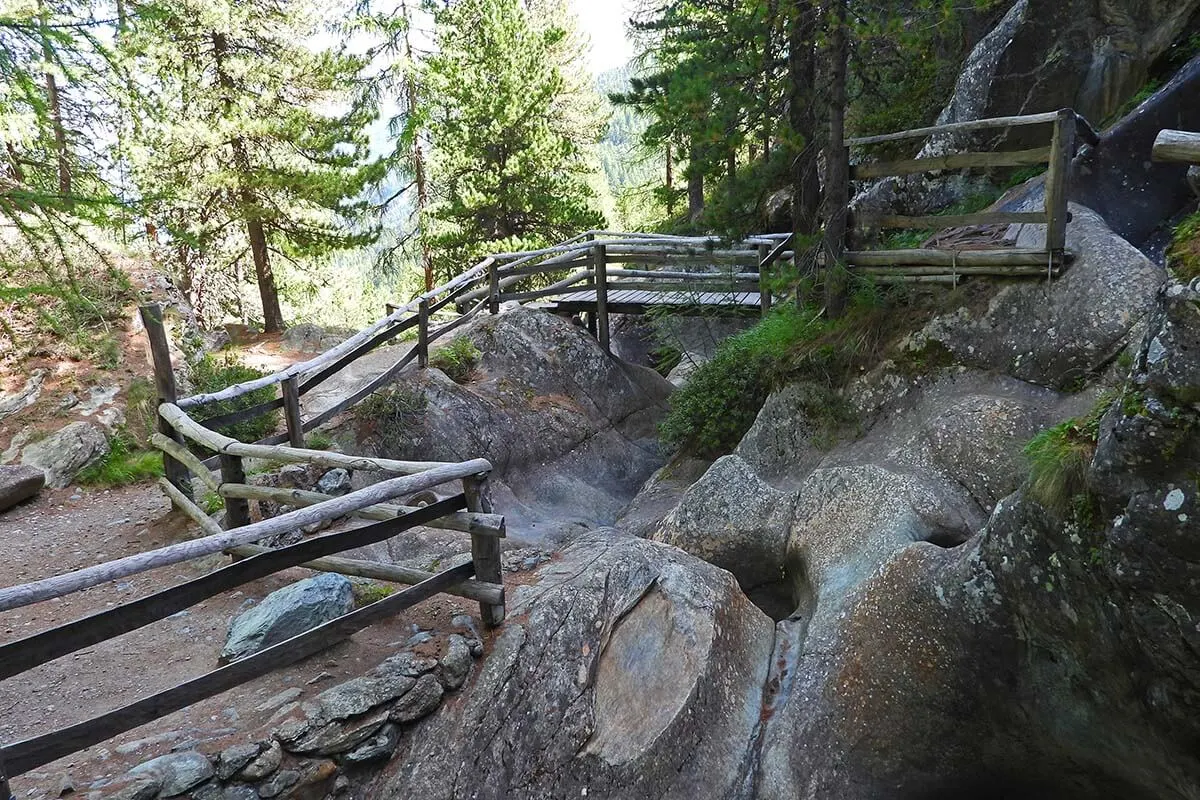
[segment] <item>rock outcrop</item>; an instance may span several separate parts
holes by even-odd
[[[25,447],[21,454],[21,464],[42,468],[46,477],[46,485],[56,489],[67,486],[79,472],[108,453],[109,445],[107,437],[101,429],[88,423],[80,421],[68,425],[56,432]]]
[[[46,479],[44,471],[38,467],[28,466],[0,466],[0,513],[38,494],[45,484]]]

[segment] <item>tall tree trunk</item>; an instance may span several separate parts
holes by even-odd
[[[814,44],[816,29],[816,10],[811,0],[794,0],[789,31],[788,74],[788,112],[792,145],[791,162],[792,204],[795,260],[800,277],[812,279],[815,266],[806,256],[815,243],[814,236],[819,227],[820,184],[817,168],[818,152],[814,95],[815,65]],[[803,305],[808,299],[801,290],[796,293],[796,303]]]
[[[731,150],[727,153],[726,160],[727,179],[731,184],[736,177],[737,161],[737,156],[736,151]]]
[[[697,149],[693,148],[690,154],[688,167],[686,171],[688,186],[687,190],[688,196],[688,220],[693,223],[698,222],[704,210],[704,174],[700,167]]]
[[[62,118],[61,101],[56,78],[50,65],[54,62],[54,56],[48,35],[43,32],[42,39],[43,56],[46,68],[44,77],[48,112],[54,139],[54,146],[58,177],[58,190],[66,209],[73,209],[74,203],[72,196],[72,177],[66,133]],[[48,12],[43,0],[39,2],[40,18],[44,26],[49,22]]]
[[[414,180],[417,190],[416,212],[418,224],[421,228],[419,238],[422,255],[422,264],[426,293],[434,289],[434,272],[432,252],[423,228],[429,200],[425,162],[419,131],[413,131],[411,153],[411,158]],[[406,1],[401,1],[401,12],[405,21],[404,38],[405,54],[410,66],[414,63],[413,52],[410,35],[411,23]],[[405,78],[405,97],[408,113],[413,114],[418,104],[417,89],[410,72]]]
[[[253,189],[250,184],[251,164],[247,145],[243,137],[235,136],[230,143],[237,180],[236,194],[240,207],[240,212],[245,223],[263,310],[264,331],[270,333],[282,331],[284,326],[278,291],[270,261],[267,239],[263,221]],[[224,56],[228,50],[228,43],[224,34],[214,32],[211,36],[217,80],[224,92],[223,101],[227,110],[232,110],[234,82],[223,67]]]
[[[669,141],[666,146],[665,155],[665,178],[667,213],[669,218],[673,217],[675,212],[674,179],[674,171],[672,147]]]
[[[849,156],[845,144],[845,116],[848,49],[846,0],[835,0],[827,19],[829,27],[826,39],[828,43],[829,91],[829,138],[826,156],[826,172],[824,205],[825,297],[826,309],[831,316],[840,316],[845,306],[845,276],[844,263],[847,206],[849,201]]]

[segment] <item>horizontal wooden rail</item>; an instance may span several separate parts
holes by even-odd
[[[754,292],[758,290],[757,278],[753,280],[696,282],[690,281],[665,281],[657,282],[642,280],[609,281],[607,285],[609,292],[632,290],[660,293],[690,293],[701,294]]]
[[[337,498],[320,492],[283,488],[252,486],[244,484],[222,484],[219,489],[219,494],[224,497],[231,497],[249,500],[265,500],[281,504],[301,506],[312,506]],[[503,538],[506,534],[503,515],[461,512],[444,515],[425,525],[429,527],[474,534],[489,535]],[[379,521],[389,520],[415,512],[419,507],[388,504],[378,504],[357,510],[351,514],[360,518]]]
[[[418,462],[355,456],[326,451],[243,443],[214,431],[209,430],[193,420],[179,408],[170,404],[159,406],[159,415],[184,437],[214,452],[241,457],[254,458],[282,463],[301,463],[333,468],[340,467],[352,470],[381,471],[404,475],[421,473],[432,468],[454,466],[446,462]]]
[[[1200,132],[1191,132],[1176,130],[1164,129],[1157,135],[1152,148],[1152,160],[1159,162],[1171,162],[1194,163],[1200,164]]]
[[[478,459],[460,464],[444,466],[416,474],[385,480],[320,505],[300,509],[217,535],[175,544],[17,586],[0,589],[0,612],[62,596],[110,581],[210,554],[317,523],[347,515],[358,510],[446,483],[491,471],[491,465],[486,460]]]
[[[860,146],[916,138],[924,138],[935,134],[952,133],[1052,123],[1058,121],[1064,113],[1073,113],[1065,110],[1039,114],[990,118],[937,125],[892,133],[854,138],[845,141],[845,145],[849,147]]]
[[[264,550],[261,554],[239,561],[200,577],[121,605],[0,646],[0,681],[49,661],[153,623],[210,598],[248,583],[315,559],[381,542],[412,528],[423,525],[443,515],[466,509],[466,497],[460,494],[400,517],[368,526],[312,538],[284,548]]]
[[[412,586],[438,574],[393,564],[338,557],[323,557],[297,565],[301,568]],[[492,605],[502,605],[505,601],[505,591],[502,584],[487,583],[474,579],[446,588],[444,593]],[[243,545],[226,552],[241,558],[250,558],[272,550],[260,545]]]
[[[474,564],[469,562],[442,572],[427,580],[235,662],[164,691],[145,697],[123,707],[52,733],[8,745],[0,752],[10,776],[17,776],[215,695],[324,650],[378,621],[385,619],[470,578],[474,573]]]
[[[983,212],[968,214],[911,216],[855,212],[851,217],[853,224],[858,227],[891,229],[889,228],[916,228],[939,229],[953,227],[992,224],[1047,224],[1048,215],[1044,212]]]
[[[192,452],[182,445],[160,433],[155,432],[150,439],[150,443],[174,458],[185,466],[212,491],[217,491],[219,487],[219,482],[213,478],[211,470],[204,465]]]
[[[1045,266],[1053,261],[1060,261],[1061,257],[1042,249],[1008,248],[1004,249],[959,251],[925,249],[866,251],[849,251],[845,253],[845,263],[854,266],[937,265],[969,267],[974,266],[1004,265],[1023,266]]]
[[[606,271],[609,277],[626,277],[672,279],[682,281],[695,281],[732,280],[755,281],[759,280],[759,273],[755,272],[738,273],[720,272],[684,272],[660,270],[641,270],[621,268],[613,268]]]
[[[1057,275],[1061,270],[1060,265],[1048,266],[997,265],[965,267],[950,267],[941,264],[937,265],[900,265],[889,267],[850,267],[854,274],[875,277],[894,275],[942,275],[1007,277],[1020,276],[1036,276]]]
[[[955,153],[941,156],[884,162],[851,165],[851,179],[858,180],[923,173],[928,172],[983,167],[1008,167],[1048,163],[1051,156],[1050,147],[1012,151]]]

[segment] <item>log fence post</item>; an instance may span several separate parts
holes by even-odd
[[[489,293],[489,313],[494,315],[499,313],[500,297],[500,278],[498,269],[498,265],[495,260],[492,260],[488,267]]]
[[[1045,211],[1047,219],[1046,247],[1054,264],[1062,264],[1066,242],[1066,228],[1068,220],[1068,179],[1075,147],[1077,122],[1074,112],[1064,109],[1058,113],[1054,126],[1051,144],[1051,154],[1045,188]]]
[[[305,442],[300,402],[299,376],[291,376],[280,382],[288,436],[290,446],[297,448],[305,448]]]
[[[772,249],[770,245],[760,244],[758,248],[760,309],[761,316],[765,318],[770,312],[772,301],[770,286],[770,254]]]
[[[139,306],[139,312],[147,333],[152,357],[157,398],[155,417],[157,431],[184,446],[183,437],[157,413],[157,408],[164,403],[176,403],[178,399],[177,388],[170,355],[169,344],[163,321],[163,312],[160,304]],[[179,461],[164,452],[164,470],[167,480],[188,497],[192,498],[192,488],[187,468]]]
[[[611,354],[609,320],[607,308],[607,264],[606,245],[598,244],[593,247],[593,260],[596,283],[596,309],[597,339],[605,352]]]
[[[249,507],[248,501],[244,499],[225,496],[224,503],[226,511],[225,522],[225,529],[230,530],[250,524]],[[222,484],[246,484],[246,477],[242,457],[223,453],[219,455]]]
[[[497,536],[471,534],[472,559],[475,569],[475,577],[478,581],[503,585],[500,540]],[[469,512],[492,513],[493,508],[488,485],[487,473],[463,479],[463,488]],[[505,616],[505,606],[480,602],[481,618],[485,625],[493,627],[502,623]]]
[[[429,324],[429,306],[427,300],[421,300],[418,305],[418,333],[417,350],[418,366],[422,369],[427,368],[429,361],[429,344],[428,340]]]

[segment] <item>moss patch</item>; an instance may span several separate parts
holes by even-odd
[[[1168,266],[1179,280],[1187,282],[1200,276],[1200,211],[1186,218],[1176,227],[1171,244],[1167,252]]]

